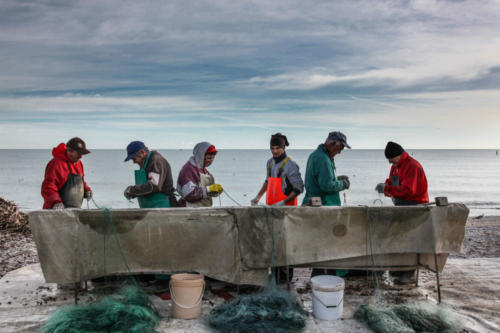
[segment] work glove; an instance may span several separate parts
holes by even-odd
[[[93,196],[93,192],[91,191],[87,191],[86,193],[85,191],[84,198],[86,198],[87,200],[91,200]]]
[[[214,184],[206,186],[206,190],[208,195],[211,196],[216,196],[220,195],[223,191],[223,189],[221,185],[219,184]]]
[[[260,199],[259,197],[255,197],[255,198],[251,200],[251,205],[253,206],[258,205]]]
[[[380,183],[376,185],[375,189],[378,193],[382,193],[383,194],[385,190],[385,185],[386,187],[385,183]]]
[[[278,202],[277,202],[271,206],[284,206],[285,204],[285,200],[283,200]]]
[[[344,183],[344,190],[349,189],[350,185],[349,177],[345,175],[341,175],[336,178]]]
[[[54,204],[52,208],[52,209],[59,210],[63,209],[65,208],[63,203],[61,202]]]
[[[133,186],[128,186],[125,190],[123,194],[124,194],[124,197],[128,200],[130,200],[134,198],[135,197],[131,192],[131,188],[132,190]]]

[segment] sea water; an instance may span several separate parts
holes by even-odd
[[[423,165],[428,180],[430,200],[438,196],[446,196],[450,202],[460,202],[466,204],[471,210],[470,216],[487,215],[500,215],[500,157],[495,150],[409,150],[407,151]],[[226,194],[214,199],[214,206],[223,206],[250,205],[250,200],[255,197],[265,179],[266,171],[266,162],[271,156],[270,150],[220,150],[213,164],[208,168],[218,182],[224,187]],[[16,202],[24,211],[41,209],[43,202],[40,192],[46,164],[52,158],[51,150],[0,150],[0,197]],[[139,168],[131,162],[124,163],[125,151],[119,150],[95,150],[82,158],[85,169],[85,179],[94,192],[94,199],[98,205],[114,208],[128,208],[139,207],[136,200],[128,201],[123,196],[123,190],[134,182],[134,170]],[[341,199],[344,205],[392,205],[391,200],[373,191],[376,184],[386,180],[391,166],[385,158],[382,150],[346,150],[335,157],[337,175],[348,175],[352,184],[349,190],[341,192]],[[191,154],[191,150],[158,150],[170,162],[175,188],[178,173]],[[312,150],[287,150],[288,155],[298,164],[304,179],[306,164]],[[265,204],[265,196],[260,201]],[[298,198],[300,204],[303,195]],[[91,202],[89,208],[95,208]],[[85,200],[83,207],[88,207]]]

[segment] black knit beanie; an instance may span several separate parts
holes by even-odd
[[[398,156],[404,152],[404,149],[398,144],[394,142],[389,141],[386,146],[384,153],[385,153],[385,157],[388,159],[394,158],[394,157]]]
[[[277,133],[273,135],[272,134],[270,142],[270,146],[278,146],[284,149],[285,149],[285,146],[289,146],[289,143],[286,136],[281,134],[282,133]]]

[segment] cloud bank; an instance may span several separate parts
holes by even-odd
[[[389,137],[416,148],[495,148],[500,146],[500,132],[498,127],[500,75],[500,1],[254,1],[242,2],[220,1],[104,1],[21,1],[7,0],[0,3],[0,148],[46,148],[77,134],[101,148],[120,148],[134,137],[162,141],[157,146],[164,148],[190,148],[191,143],[213,137],[229,148],[266,148],[268,137],[273,131],[282,131],[295,137],[299,148],[311,148],[332,129],[344,131],[355,146],[362,148],[381,148]]]

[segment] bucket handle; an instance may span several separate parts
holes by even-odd
[[[338,304],[336,305],[327,305],[318,297],[313,294],[311,295],[318,300],[321,304],[327,308],[336,308],[340,306],[340,305],[343,301],[343,295],[342,297]]]
[[[205,281],[203,281],[203,287],[202,292],[199,299],[198,300],[194,305],[190,306],[185,306],[181,304],[176,301],[172,286],[171,281],[169,283],[169,287],[171,295],[171,298],[174,303],[181,308],[186,309],[190,309],[195,307],[201,303],[204,293],[205,285]]]

